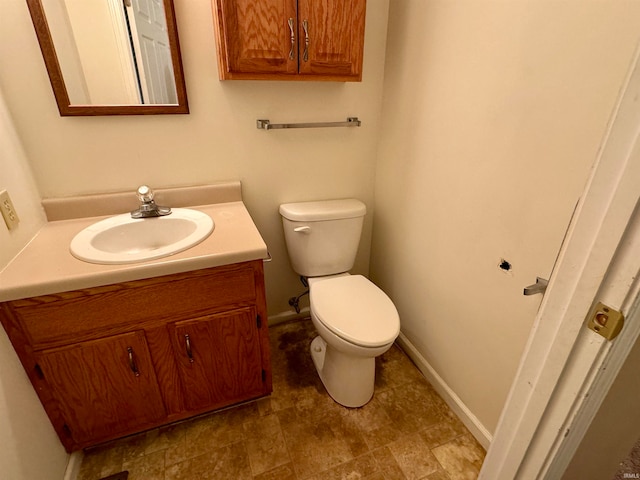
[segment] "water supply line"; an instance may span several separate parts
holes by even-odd
[[[290,306],[293,306],[297,314],[301,313],[300,312],[299,302],[302,296],[310,294],[309,293],[308,284],[306,277],[302,276],[300,276],[300,280],[303,285],[308,289],[296,297],[291,297],[288,302]]]

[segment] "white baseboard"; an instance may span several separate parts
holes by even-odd
[[[63,480],[77,480],[78,476],[84,455],[82,451],[76,451],[70,454],[68,462]]]
[[[471,433],[486,450],[492,441],[492,435],[439,375],[401,331],[397,342],[412,360],[438,393],[465,425]]]

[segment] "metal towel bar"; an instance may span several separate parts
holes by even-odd
[[[346,122],[327,122],[305,123],[275,124],[270,123],[270,121],[266,119],[257,119],[257,128],[266,130],[275,129],[302,128],[334,127],[358,127],[361,125],[361,121],[356,117],[348,117]]]

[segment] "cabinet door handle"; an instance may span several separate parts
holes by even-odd
[[[185,343],[186,353],[189,359],[189,362],[193,364],[194,360],[191,345],[190,338],[191,337],[187,334],[184,335]]]
[[[308,26],[308,20],[304,19],[302,23],[305,34],[305,49],[303,53],[303,59],[306,63],[308,61],[309,53],[309,48],[310,40]]]
[[[295,47],[295,36],[294,23],[294,19],[289,17],[288,21],[288,25],[290,29],[290,33],[291,47],[289,55],[289,59],[292,60],[294,59]]]
[[[136,377],[140,376],[140,373],[136,364],[134,356],[133,348],[131,347],[127,347],[128,357],[129,364],[130,368]]]

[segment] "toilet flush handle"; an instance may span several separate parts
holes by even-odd
[[[309,234],[311,230],[311,227],[307,226],[302,226],[294,228],[294,232]]]

